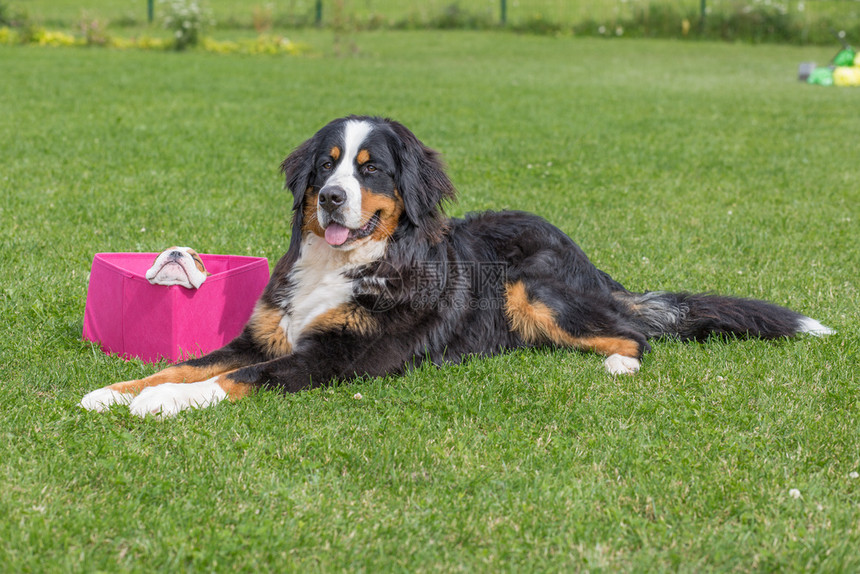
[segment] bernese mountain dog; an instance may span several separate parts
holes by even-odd
[[[706,294],[630,291],[594,265],[569,237],[539,216],[517,211],[485,212],[456,219],[445,217],[442,205],[456,195],[438,154],[400,123],[384,118],[352,116],[332,121],[291,153],[280,165],[293,196],[292,234],[288,251],[276,265],[269,282],[243,332],[225,347],[142,379],[113,384],[86,394],[80,405],[97,412],[117,403],[128,404],[132,414],[170,416],[184,409],[211,406],[226,398],[236,400],[262,387],[294,392],[338,381],[400,373],[425,361],[442,365],[520,348],[563,347],[602,354],[609,375],[635,374],[652,338],[664,336],[697,341],[715,335],[774,339],[804,333],[823,335],[831,331],[819,322],[788,309],[763,301]]]

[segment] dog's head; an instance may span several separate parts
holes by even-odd
[[[173,285],[180,285],[184,287],[197,289],[202,285],[208,275],[200,255],[194,250],[188,247],[171,247],[158,255],[153,265],[145,274],[147,280],[152,284],[168,286]]]
[[[299,147],[283,161],[281,167],[294,198],[293,238],[312,233],[324,238],[329,245],[338,250],[349,250],[371,241],[388,241],[398,230],[407,229],[431,238],[438,235],[443,200],[454,200],[455,191],[436,152],[426,147],[404,126],[392,120],[370,117],[351,116],[332,121]]]

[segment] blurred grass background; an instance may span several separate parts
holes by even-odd
[[[525,32],[600,36],[669,37],[828,44],[836,42],[834,34],[844,31],[849,41],[860,42],[860,3],[855,0],[640,0],[430,0],[419,2],[404,2],[400,0],[278,0],[251,2],[236,0],[205,0],[198,3],[211,13],[218,27],[230,29],[281,29],[319,25],[338,28],[494,28],[502,26]],[[102,19],[115,27],[139,27],[148,24],[148,1],[142,0],[3,0],[6,11],[50,27],[71,28],[82,20]],[[152,3],[156,23],[165,9],[165,4],[156,0]]]

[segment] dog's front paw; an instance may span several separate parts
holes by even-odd
[[[136,397],[132,400],[129,406],[130,412],[135,415],[141,417],[151,414],[160,418],[173,416],[182,411],[191,408],[203,408],[217,404],[227,396],[224,390],[215,382],[217,377],[202,382],[178,384],[174,383],[166,383],[146,388]]]
[[[608,373],[612,375],[626,375],[636,373],[640,367],[640,361],[635,358],[622,355],[616,353],[611,355],[605,359],[604,365]]]
[[[87,410],[99,412],[103,412],[111,406],[115,404],[128,404],[133,400],[133,395],[129,393],[123,393],[113,390],[109,387],[104,387],[93,391],[84,396],[78,405]]]

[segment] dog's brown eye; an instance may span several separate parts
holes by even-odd
[[[321,165],[324,170],[331,170],[333,166],[332,162],[327,161]]]
[[[365,171],[368,173],[373,173],[377,171],[377,167],[371,164],[365,166]]]

